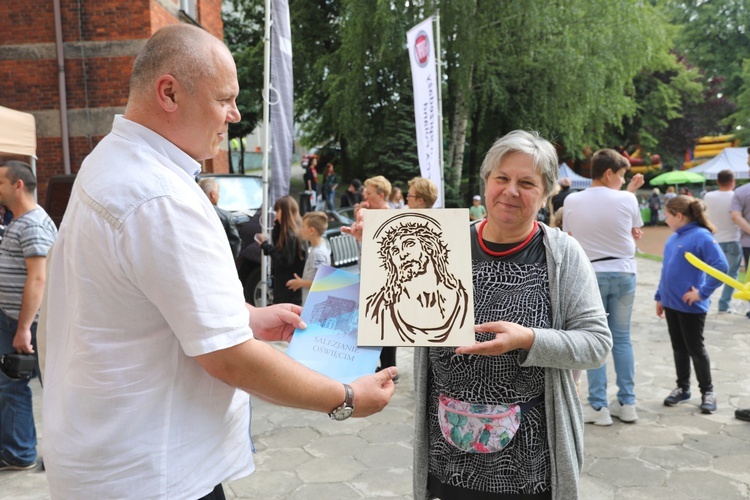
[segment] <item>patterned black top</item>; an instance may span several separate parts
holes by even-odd
[[[456,355],[453,348],[430,348],[430,386],[431,396],[429,403],[429,475],[448,487],[441,491],[442,500],[450,499],[449,492],[456,498],[472,498],[473,492],[490,493],[489,498],[505,498],[509,494],[538,494],[550,491],[551,466],[544,403],[540,403],[522,416],[521,424],[515,436],[503,450],[493,453],[467,453],[451,445],[443,437],[438,421],[438,395],[442,394],[471,403],[516,404],[528,401],[544,393],[544,369],[540,367],[520,367],[517,350],[497,356]],[[524,249],[507,257],[497,258],[486,254],[479,245],[475,224],[471,229],[475,324],[493,321],[509,321],[528,327],[550,328],[551,324],[547,266],[541,228]],[[491,251],[503,251],[514,245],[496,245],[484,242]],[[494,334],[482,333],[476,335],[478,342],[494,339]]]

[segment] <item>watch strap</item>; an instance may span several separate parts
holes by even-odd
[[[354,397],[353,390],[349,384],[343,384],[345,389],[345,400],[343,404],[333,410],[328,414],[331,419],[336,420],[343,420],[350,417],[353,412],[354,408],[353,401]]]
[[[343,384],[345,389],[346,395],[344,404],[345,406],[353,408],[353,399],[354,397],[353,390],[350,385],[346,384]]]

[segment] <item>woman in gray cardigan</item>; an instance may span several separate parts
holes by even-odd
[[[557,181],[557,157],[553,146],[537,134],[515,130],[497,141],[488,152],[480,173],[485,183],[488,217],[471,228],[476,337],[476,345],[455,349],[442,347],[418,348],[415,354],[416,427],[414,453],[414,499],[577,499],[578,481],[583,455],[583,430],[581,408],[571,370],[599,367],[605,361],[612,344],[594,273],[580,245],[565,234],[536,222],[536,214]]]

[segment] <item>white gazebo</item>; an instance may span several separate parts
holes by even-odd
[[[584,177],[574,172],[567,164],[563,162],[559,167],[558,175],[558,179],[565,178],[569,178],[571,181],[571,187],[574,189],[586,189],[591,185],[592,179]]]
[[[748,166],[748,155],[747,148],[726,148],[718,155],[710,160],[686,171],[702,174],[707,180],[715,180],[719,172],[726,169],[730,170],[734,173],[734,177],[738,179],[746,179],[750,178],[750,166]]]
[[[9,154],[27,157],[34,173],[36,176],[36,146],[37,148],[35,117],[31,114],[18,111],[8,108],[0,106],[0,154]]]

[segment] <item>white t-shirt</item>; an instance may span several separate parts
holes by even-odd
[[[715,239],[720,243],[740,241],[740,229],[732,220],[730,206],[734,195],[734,191],[722,191],[718,190],[706,193],[704,200],[707,206],[707,215],[709,219],[716,227]]]
[[[635,195],[627,191],[618,191],[607,187],[599,186],[589,188],[566,197],[563,209],[563,230],[570,233],[582,246],[591,261],[608,257],[616,257],[616,259],[592,262],[595,272],[616,272],[637,273],[635,258],[636,246],[631,229],[643,226],[639,205]]]
[[[325,239],[322,239],[319,245],[315,246],[311,246],[306,259],[302,278],[306,280],[313,280],[318,269],[322,265],[331,265],[331,251]],[[308,288],[302,288],[302,303],[305,303],[309,290]]]
[[[207,374],[193,357],[239,344],[252,338],[242,291],[224,231],[214,209],[193,178],[201,166],[171,143],[143,126],[116,116],[113,129],[83,162],[50,259],[46,331],[46,364],[43,409],[44,433],[43,452],[52,499],[95,498],[198,498],[211,492],[217,484],[247,475],[254,470],[250,444],[248,395]]]

